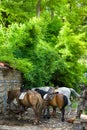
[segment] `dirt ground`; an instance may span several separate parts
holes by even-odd
[[[33,124],[34,120],[34,114],[31,108],[29,109],[27,109],[29,110],[25,112],[20,120],[18,119],[18,115],[13,114],[12,113],[10,118],[7,111],[5,115],[0,114],[0,130],[74,130],[73,125],[72,123],[68,123],[67,120],[68,119],[76,116],[76,111],[74,110],[73,109],[70,115],[65,114],[65,121],[63,122],[61,122],[61,115],[60,111],[57,111],[57,115],[56,118],[52,117],[49,119],[41,119],[41,123],[39,125],[35,125]]]

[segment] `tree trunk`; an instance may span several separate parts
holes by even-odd
[[[40,17],[40,13],[41,11],[40,9],[41,7],[40,8],[41,0],[38,0],[36,7],[36,14],[39,18]]]
[[[53,19],[54,15],[54,10],[51,10],[51,19]]]

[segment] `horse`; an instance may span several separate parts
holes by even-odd
[[[60,92],[58,93],[63,94],[67,97],[68,101],[68,114],[70,114],[71,110],[71,100],[70,102],[71,93],[74,93],[79,99],[80,97],[80,96],[73,88],[63,87],[56,87],[58,88],[54,89],[54,92]]]
[[[68,101],[68,100],[66,96],[62,94],[60,94],[57,92],[58,93],[53,93],[47,92],[43,90],[35,89],[37,92],[41,94],[44,100],[45,101],[46,101],[47,108],[46,106],[47,110],[47,117],[48,119],[50,114],[49,113],[49,106],[52,106],[53,108],[53,113],[54,117],[56,113],[56,107],[58,107],[61,111],[62,116],[61,120],[64,121],[65,107],[66,105],[67,107]]]
[[[42,90],[46,92],[53,92],[53,90],[54,88],[50,86],[43,86],[45,87],[40,87],[32,88],[32,90],[36,90],[37,89]]]
[[[43,118],[48,118],[49,120],[50,116],[49,111],[49,106],[48,108],[47,103],[44,99],[44,106],[43,104],[44,108],[43,106],[43,113],[42,111]],[[42,90],[37,88],[33,90],[36,91],[40,94],[43,99],[45,98],[44,97],[45,95],[49,93],[49,91],[47,91],[47,92],[42,89]],[[49,114],[46,114],[46,110],[47,112]]]
[[[7,103],[9,104],[13,103],[11,102],[16,99],[16,101],[18,105],[20,110],[26,110],[26,108],[32,107],[33,110],[35,114],[35,119],[34,124],[39,124],[40,119],[42,111],[43,105],[43,100],[41,96],[38,92],[31,90],[28,91],[23,93],[20,92],[20,89],[15,90],[13,89],[14,90],[9,90],[8,93]]]
[[[48,106],[52,106],[53,108],[53,115],[56,116],[56,108],[58,107],[60,109],[62,117],[61,118],[62,123],[65,119],[64,118],[65,112],[65,108],[68,104],[68,100],[66,96],[62,94],[60,94],[57,92],[54,93],[49,93],[45,95],[44,96],[44,100],[46,100],[48,104]]]

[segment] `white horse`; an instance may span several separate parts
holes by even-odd
[[[71,110],[71,103],[70,99],[71,93],[72,91],[79,99],[80,97],[80,96],[73,88],[61,87],[56,88],[58,89],[54,89],[54,92],[59,92],[61,94],[65,95],[67,97],[68,101],[68,109],[69,113],[67,114],[70,114]]]
[[[54,88],[50,86],[43,86],[45,87],[40,87],[32,88],[32,90],[35,90],[37,88],[44,91],[49,92],[47,91],[52,92],[50,91],[54,89]]]

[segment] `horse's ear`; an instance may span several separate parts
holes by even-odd
[[[38,87],[37,89],[36,87],[35,91],[39,91]]]
[[[56,89],[60,88],[58,84],[56,87],[55,85],[55,89]]]
[[[55,94],[47,94],[49,95],[48,99],[49,101],[53,99],[54,95]]]
[[[52,89],[51,87],[48,91],[48,93],[53,93],[54,91],[53,87]]]

